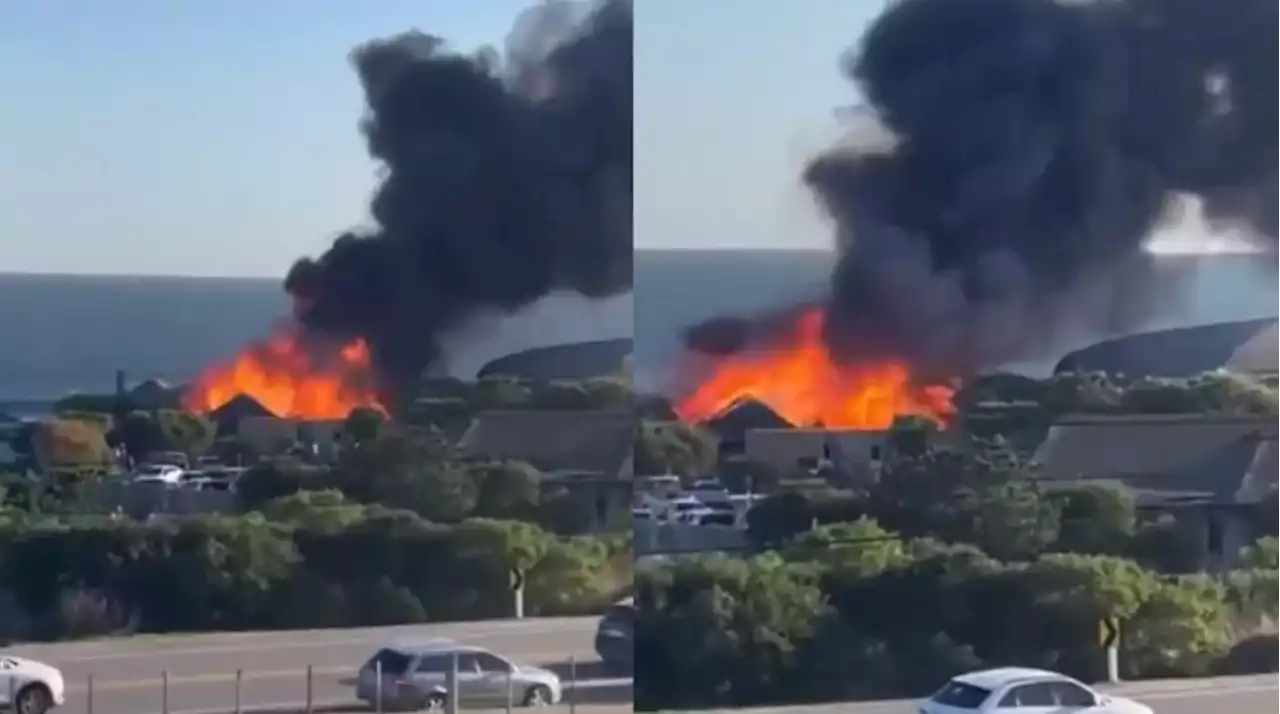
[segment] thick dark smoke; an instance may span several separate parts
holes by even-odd
[[[607,0],[587,7],[564,0],[535,6],[519,19],[507,44],[505,63],[490,50],[467,56],[451,52],[439,37],[414,32],[358,47],[351,55],[369,105],[363,127],[370,155],[384,166],[384,176],[370,207],[378,228],[368,232],[343,234],[319,259],[301,259],[289,272],[284,286],[294,297],[298,318],[310,334],[343,340],[361,336],[369,342],[375,367],[389,390],[413,381],[440,356],[440,338],[484,310],[513,311],[559,289],[596,298],[630,290],[632,279],[632,9],[629,0]]]
[[[795,333],[793,328],[800,315],[819,306],[806,302],[749,315],[729,315],[712,318],[686,329],[683,334],[683,341],[686,349],[711,357],[726,357],[767,344],[781,336]]]
[[[867,32],[845,71],[861,89],[868,107],[849,126],[849,145],[817,157],[803,176],[836,226],[838,255],[828,307],[827,338],[837,357],[852,360],[887,354],[907,357],[929,372],[960,374],[1033,355],[1060,326],[1117,329],[1141,320],[1166,288],[1141,246],[1180,194],[1198,195],[1213,229],[1241,232],[1262,244],[1274,264],[1277,214],[1277,0],[1105,0],[1090,3],[1043,0],[901,0],[884,12]]]

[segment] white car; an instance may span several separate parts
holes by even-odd
[[[1088,714],[1154,714],[1151,708],[1136,701],[1097,692],[1075,679],[1053,672],[1029,668],[1008,667],[973,672],[955,677],[919,706],[920,714]]]
[[[170,485],[177,485],[181,482],[185,471],[180,467],[168,464],[150,464],[141,467],[135,472],[133,482],[138,483],[162,483]]]
[[[62,673],[55,667],[39,662],[14,656],[0,656],[0,709],[13,711],[17,714],[44,714],[52,709],[63,705],[65,700],[65,685]]]

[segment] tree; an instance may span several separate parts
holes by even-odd
[[[633,405],[633,390],[629,375],[619,377],[597,377],[586,380],[583,384],[588,396],[592,409],[631,409]]]
[[[1123,391],[1119,405],[1125,412],[1144,413],[1197,413],[1207,411],[1208,405],[1202,397],[1206,396],[1188,388],[1185,381],[1152,378],[1146,377],[1136,381]]]
[[[704,708],[731,705],[741,706],[760,701],[803,701],[803,694],[788,686],[792,674],[803,667],[805,649],[830,611],[822,591],[804,569],[772,555],[746,559],[715,556],[679,563],[658,578],[637,582],[635,673],[637,708]]]
[[[168,444],[167,437],[156,419],[151,413],[140,411],[135,411],[127,414],[121,422],[118,429],[118,440],[123,443],[128,453],[135,458],[140,458],[150,453],[168,450]]]
[[[1199,402],[1209,410],[1240,414],[1271,416],[1277,415],[1277,389],[1254,377],[1222,371],[1205,373],[1189,381],[1187,387],[1197,394]]]
[[[553,380],[533,385],[528,406],[536,409],[559,410],[580,410],[598,408],[585,384],[577,381],[565,380]]]
[[[1048,380],[1043,398],[1043,404],[1047,410],[1055,414],[1111,412],[1120,404],[1121,392],[1103,373],[1070,373],[1056,375]]]
[[[216,425],[205,416],[179,410],[164,409],[153,412],[134,411],[125,416],[113,435],[114,439],[123,444],[130,455],[140,459],[149,454],[164,452],[179,452],[190,458],[206,453],[213,445],[216,438]]]
[[[714,467],[717,455],[717,445],[713,435],[701,428],[680,422],[652,422],[641,420],[636,423],[634,446],[634,472],[639,475],[672,474],[690,477],[706,474]]]
[[[1276,570],[1280,565],[1280,544],[1275,537],[1266,537],[1258,539],[1253,545],[1243,549],[1240,555],[1241,567],[1247,568]]]
[[[1199,571],[1202,567],[1203,545],[1203,536],[1196,526],[1179,522],[1173,514],[1163,514],[1156,519],[1137,526],[1128,547],[1127,555],[1148,568],[1164,573],[1187,573]]]
[[[1133,493],[1122,487],[1099,485],[1080,485],[1058,491],[1048,497],[1057,504],[1061,517],[1060,531],[1053,549],[1068,552],[1119,555],[1128,552],[1136,523],[1135,499]]]
[[[805,495],[794,492],[785,492],[765,498],[748,511],[746,517],[748,538],[758,547],[765,548],[779,546],[798,534],[807,531],[813,524],[816,518],[813,506]]]
[[[541,474],[537,469],[526,463],[512,460],[500,461],[485,461],[468,465],[468,472],[477,485],[478,494],[473,513],[479,517],[500,519],[504,518],[526,520],[533,517],[539,502]]]
[[[963,450],[931,448],[916,458],[894,457],[869,495],[870,514],[886,527],[910,536],[937,537],[949,542],[970,543],[999,558],[1020,558],[1042,552],[1057,538],[1059,515],[1056,504],[1044,496],[1032,479],[1029,465],[1002,441],[976,443]]]
[[[349,413],[342,428],[343,437],[350,444],[361,444],[376,440],[381,433],[385,420],[383,414],[377,410],[369,408],[359,407]]]
[[[478,488],[467,468],[450,448],[426,431],[410,434],[386,435],[374,441],[363,443],[342,453],[332,473],[333,483],[349,498],[362,503],[378,503],[388,507],[408,509],[430,520],[445,523],[459,522],[473,512],[478,495]]]
[[[864,518],[858,520],[819,526],[800,535],[783,551],[784,557],[793,562],[814,562],[830,568],[843,570],[843,576],[867,577],[904,564],[907,560],[907,554],[902,541],[872,520]]]
[[[326,490],[303,490],[262,503],[261,512],[270,521],[295,525],[302,528],[319,531],[332,531],[344,529],[366,518],[366,506],[347,501],[340,491],[330,489]]]
[[[167,451],[178,451],[192,458],[208,452],[216,437],[216,426],[208,417],[181,410],[160,410],[155,413],[155,418],[168,446]]]
[[[91,421],[70,419],[50,419],[39,424],[32,437],[32,446],[39,462],[45,470],[63,470],[104,469],[112,464],[114,456],[106,441],[106,435],[100,424]]]
[[[283,458],[278,458],[256,464],[239,477],[236,483],[236,497],[242,509],[246,511],[260,510],[266,503],[297,494],[310,482],[305,466],[294,460]]]

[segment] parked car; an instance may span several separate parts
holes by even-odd
[[[631,676],[633,669],[634,629],[635,611],[633,598],[627,598],[614,604],[600,620],[595,639],[595,649],[607,671],[617,676]]]
[[[175,485],[180,483],[184,473],[184,469],[176,465],[155,463],[141,466],[133,474],[134,483],[161,482],[168,484]]]
[[[21,714],[43,714],[65,703],[65,685],[63,675],[57,668],[37,661],[14,656],[2,655],[0,659],[0,709]]]
[[[455,693],[449,690],[450,673],[456,663],[458,704],[467,707],[504,707],[509,699],[518,706],[533,707],[554,705],[562,700],[562,686],[559,676],[546,669],[520,664],[482,648],[457,644],[443,639],[422,644],[383,647],[359,670],[356,686],[356,698],[376,707],[380,704],[385,709],[442,710]]]
[[[1153,714],[1152,709],[1136,701],[1097,692],[1079,681],[1058,673],[1030,668],[1007,667],[973,672],[955,677],[918,706],[920,714],[982,714],[1002,712],[1039,713],[1087,711],[1091,714]]]

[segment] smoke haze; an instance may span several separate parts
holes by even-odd
[[[299,259],[286,277],[285,288],[294,298],[296,316],[312,337],[323,343],[365,338],[384,389],[410,383],[439,358],[446,336],[481,314],[515,311],[552,292],[567,291],[598,299],[630,290],[632,278],[632,10],[630,0],[605,0],[588,6],[563,0],[536,5],[517,20],[501,58],[492,49],[466,55],[451,51],[442,39],[419,31],[368,43],[351,53],[368,105],[363,127],[370,155],[382,164],[385,175],[370,204],[376,230],[344,234],[320,257]]]
[[[1110,331],[1138,324],[1178,288],[1158,279],[1143,245],[1182,194],[1196,194],[1211,228],[1251,237],[1274,265],[1277,211],[1277,3],[1273,0],[1111,0],[1067,3],[1050,0],[899,0],[873,23],[845,64],[846,76],[860,88],[867,105],[846,115],[848,141],[811,161],[802,177],[834,224],[837,251],[827,303],[826,340],[838,359],[853,361],[884,356],[905,357],[927,374],[962,374],[1034,355],[1061,327],[1085,327]],[[761,326],[749,320],[720,322],[690,332],[689,346],[732,344]]]

